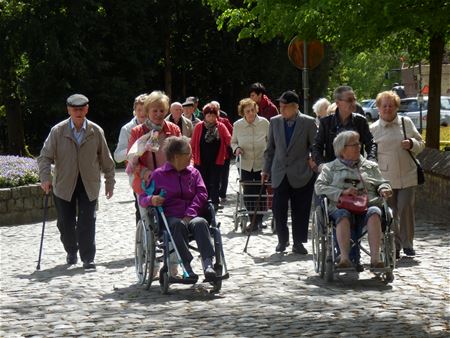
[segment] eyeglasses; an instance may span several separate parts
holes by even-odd
[[[356,98],[354,97],[350,97],[344,100],[342,99],[338,100],[340,101],[346,102],[348,103],[352,103],[356,101]]]
[[[361,146],[361,144],[360,142],[357,143],[345,145],[345,147],[352,147],[359,146],[357,147]]]

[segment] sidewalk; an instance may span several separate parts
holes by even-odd
[[[136,284],[134,265],[134,206],[126,175],[122,170],[118,172],[115,194],[110,201],[101,196],[97,219],[97,271],[85,273],[80,264],[67,268],[55,221],[47,222],[41,271],[35,271],[38,254],[42,223],[0,228],[1,250],[0,337],[204,337],[208,336],[227,337],[333,337],[342,336],[361,337],[446,337],[450,335],[450,249],[449,220],[433,219],[419,215],[417,224],[415,248],[418,254],[415,258],[401,258],[394,273],[395,279],[392,284],[385,285],[368,272],[344,276],[329,285],[320,279],[313,269],[312,255],[275,254],[276,238],[267,228],[264,233],[250,238],[248,254],[242,253],[247,237],[239,232],[234,232],[233,216],[236,200],[236,168],[232,165],[227,206],[218,213],[230,278],[224,281],[220,294],[211,294],[209,285],[199,284],[192,287],[184,285],[171,285],[169,295],[161,295],[157,281],[148,291]],[[311,254],[311,243],[307,242],[306,247]]]

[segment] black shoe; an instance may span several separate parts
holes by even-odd
[[[355,265],[355,270],[358,272],[363,272],[364,270],[364,266],[362,264],[358,263],[356,264]]]
[[[397,249],[395,253],[395,257],[397,260],[400,259],[400,250]]]
[[[412,248],[404,248],[403,251],[405,255],[410,256],[415,256],[415,254],[416,254],[414,249]]]
[[[276,248],[276,252],[283,252],[285,251],[287,246],[289,246],[289,242],[283,242],[285,243],[279,242]]]
[[[292,248],[292,252],[304,255],[308,254],[308,252],[306,248],[304,247],[302,243],[296,243],[298,244],[294,244]]]
[[[184,279],[191,281],[195,283],[197,282],[199,277],[198,276],[198,275],[191,271],[192,272],[188,272],[188,277],[184,277]]]
[[[88,269],[96,269],[96,266],[94,262],[92,261],[85,261],[87,262],[83,262],[83,268],[87,270]]]
[[[77,253],[68,253],[66,259],[67,264],[72,265],[78,264],[77,263],[78,259],[77,257]]]
[[[206,281],[210,281],[215,279],[216,277],[216,273],[212,266],[208,266],[205,270],[204,272],[205,278]]]

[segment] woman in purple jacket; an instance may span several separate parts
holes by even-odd
[[[216,275],[213,265],[214,250],[211,240],[207,221],[200,215],[205,211],[207,202],[207,191],[200,172],[191,165],[192,152],[189,139],[183,136],[166,138],[164,149],[167,161],[164,165],[153,171],[150,181],[156,185],[152,196],[144,193],[139,196],[139,202],[142,207],[155,206],[162,206],[168,222],[174,241],[190,279],[197,281],[199,276],[193,272],[190,262],[193,258],[188,247],[188,235],[192,233],[196,241],[202,258],[205,277],[206,280],[213,280]],[[160,196],[161,190],[165,190],[165,197]]]

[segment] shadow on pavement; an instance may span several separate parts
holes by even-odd
[[[97,264],[97,266],[102,266],[108,269],[116,269],[133,266],[135,265],[135,261],[134,258],[127,258],[125,259],[124,259]]]
[[[21,279],[27,279],[40,282],[44,282],[56,277],[67,276],[73,276],[77,274],[82,274],[92,272],[90,271],[86,271],[80,266],[78,267],[70,266],[66,264],[62,264],[53,267],[49,269],[41,270],[37,270],[30,274],[15,275]]]
[[[114,287],[114,291],[108,294],[103,295],[102,299],[112,299],[116,300],[141,303],[142,304],[163,304],[169,302],[180,300],[195,301],[211,301],[225,297],[218,293],[211,293],[212,288],[206,283],[199,283],[191,286],[178,284],[171,284],[167,295],[161,294],[159,280],[155,280],[148,291],[143,285],[135,284],[125,287]]]
[[[268,256],[255,256],[249,253],[248,254],[254,261],[255,264],[266,265],[271,265],[278,266],[289,262],[308,261],[312,261],[312,255],[301,255],[290,252],[284,252],[282,253],[274,253]]]
[[[303,280],[306,284],[318,286],[320,288],[310,290],[309,292],[319,295],[323,295],[323,289],[333,294],[341,295],[344,290],[363,291],[373,290],[380,291],[387,291],[392,290],[392,285],[384,282],[379,278],[375,276],[362,279],[360,274],[356,273],[348,273],[337,275],[335,275],[333,282],[327,282],[319,276],[309,276]]]

